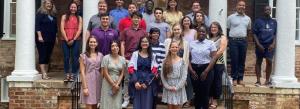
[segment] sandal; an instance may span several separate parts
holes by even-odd
[[[73,82],[74,80],[74,75],[72,74],[70,74],[69,79],[70,82]]]
[[[187,108],[191,107],[189,100],[188,102],[184,103],[182,107],[183,108]]]
[[[51,77],[47,76],[47,73],[42,73],[42,79],[47,80],[51,79]]]
[[[62,81],[67,82],[70,80],[70,74],[66,74],[64,80]]]
[[[260,87],[261,85],[261,83],[260,82],[256,82],[255,85],[256,87]]]
[[[212,103],[209,107],[209,109],[217,109],[218,106],[213,104]]]

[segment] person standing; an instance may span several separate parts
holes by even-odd
[[[73,3],[70,3],[68,12],[62,16],[61,20],[60,29],[63,37],[63,41],[62,45],[64,56],[64,65],[65,77],[64,81],[74,81],[74,78],[76,78],[79,67],[79,60],[78,62],[80,51],[79,52],[80,47],[81,37],[80,36],[82,28],[82,19],[77,13],[77,5],[75,2],[71,2]],[[69,71],[70,67],[70,59],[72,59],[71,64],[72,68],[71,72]]]
[[[207,30],[205,26],[203,25],[197,29],[197,40],[194,41],[190,43],[190,50],[191,60],[189,66],[189,71],[191,72],[192,80],[193,87],[195,95],[194,99],[195,109],[208,109],[209,107],[209,95],[211,91],[211,85],[213,81],[214,75],[211,71],[215,62],[215,55],[217,50],[216,47],[213,42],[207,39]]]
[[[178,0],[168,0],[167,6],[166,10],[163,15],[164,15],[164,18],[165,22],[169,24],[169,26],[172,26],[177,23],[180,23],[180,19],[181,20],[183,16],[182,12],[178,10]]]
[[[138,44],[139,39],[144,36],[147,36],[148,33],[143,29],[140,26],[140,22],[142,18],[142,15],[138,12],[133,12],[131,15],[131,22],[132,22],[130,27],[125,29],[125,30],[121,32],[120,37],[121,47],[120,52],[121,50],[121,56],[124,56],[126,60],[126,63],[128,63],[131,58],[132,54],[136,49]],[[122,107],[125,108],[127,107],[129,103],[128,86],[129,74],[125,73],[124,84],[124,102],[122,103]],[[131,94],[130,92],[129,94]]]
[[[97,108],[97,104],[99,101],[101,97],[101,87],[102,79],[100,66],[102,59],[103,55],[99,52],[97,50],[97,43],[98,45],[96,38],[92,37],[89,37],[87,40],[85,52],[80,55],[80,70],[81,78],[80,78],[82,82],[81,86],[80,97],[80,103],[82,103],[86,105],[86,109],[95,109]]]
[[[151,28],[149,34],[150,42],[150,46],[151,44],[153,54],[156,55],[156,61],[158,65],[158,74],[162,73],[161,72],[161,69],[162,63],[165,58],[165,48],[164,44],[159,42],[160,32],[161,31],[157,28]],[[155,95],[154,96],[153,109],[156,109],[156,104],[158,103],[157,98],[158,93],[162,91],[162,88],[160,83],[160,79],[161,78],[157,77],[153,80],[153,83],[157,86],[155,90],[154,88],[154,92],[157,92],[153,94]]]
[[[217,22],[212,22],[210,27],[209,30],[209,40],[213,41],[217,49],[217,54],[216,52],[215,58],[217,59],[213,69],[214,77],[211,88],[210,99],[210,108],[215,109],[217,108],[218,104],[217,105],[217,100],[221,98],[220,97],[222,93],[222,77],[223,73],[225,70],[225,59],[224,55],[223,55],[226,50],[228,41],[226,36],[223,33],[223,31],[220,24]]]
[[[100,109],[121,109],[122,97],[122,90],[121,92],[122,87],[121,83],[124,76],[124,73],[126,69],[126,63],[125,58],[119,55],[119,45],[118,41],[114,40],[115,41],[111,41],[110,46],[110,54],[107,55],[103,57],[103,60],[101,64],[101,68],[103,69],[104,80],[102,82],[101,101]]]
[[[180,48],[178,42],[174,42],[174,41],[170,43],[170,44],[166,58],[163,63],[162,69],[162,73],[160,75],[164,88],[163,89],[162,102],[167,103],[168,105],[168,109],[179,109],[182,104],[186,102],[187,102],[187,97],[185,89],[185,85],[187,76],[187,66],[188,66],[184,60],[178,56],[179,48]]]
[[[136,12],[140,14],[142,13],[137,12],[137,6],[134,4],[129,4],[128,6],[128,10],[129,16],[124,18],[120,20],[118,27],[119,32],[121,32],[127,28],[129,28],[132,24],[132,15],[135,11]],[[139,23],[140,28],[143,28],[141,29],[146,30],[146,23],[144,19],[143,20],[141,16],[141,19]]]
[[[151,23],[147,26],[147,32],[149,32],[151,28],[159,28],[160,32],[159,42],[162,43],[166,42],[165,41],[165,39],[169,38],[171,34],[170,30],[170,26],[166,23],[163,20],[163,9],[161,8],[155,8],[154,11],[155,21]]]
[[[115,0],[116,8],[110,11],[109,14],[111,16],[115,19],[113,21],[113,25],[119,26],[118,25],[119,23],[121,19],[122,19],[129,16],[128,10],[127,10],[123,8],[124,2],[124,0]],[[118,29],[118,27],[115,28]]]
[[[155,21],[155,18],[153,13],[154,3],[152,0],[149,0],[145,2],[145,8],[146,8],[144,12],[142,13],[144,20],[145,18],[146,24],[149,24]]]
[[[193,23],[194,21],[195,23],[194,17],[196,16],[196,12],[198,12],[202,11],[201,5],[199,0],[194,0],[192,3],[192,12],[191,12],[185,16],[187,16],[191,18]],[[204,20],[203,20],[205,25],[208,27],[209,25],[209,19],[204,13],[203,11],[203,19],[206,19]]]
[[[270,76],[272,68],[272,63],[275,46],[276,42],[276,38],[277,24],[276,20],[272,19],[270,15],[271,13],[271,7],[269,6],[265,6],[264,9],[264,16],[261,18],[256,19],[253,27],[254,39],[256,46],[256,65],[255,65],[257,81],[255,84],[256,86],[260,86],[261,84],[260,80],[261,74],[261,67],[263,59],[264,57],[266,60],[266,80],[264,84],[264,85],[268,86],[271,85]]]
[[[137,47],[137,51],[133,52],[133,54],[128,65],[128,73],[131,75],[130,80],[130,86],[135,86],[131,88],[133,93],[132,95],[133,99],[133,108],[136,109],[152,109],[153,107],[154,96],[156,85],[153,81],[156,77],[158,72],[158,66],[156,62],[156,57],[157,56],[152,53],[152,49],[150,43],[150,39],[147,36],[141,37]]]
[[[57,30],[58,32],[57,24],[57,20],[55,16],[56,12],[56,10],[55,6],[52,1],[53,0],[44,0],[42,3],[41,7],[38,10],[36,15],[35,24],[35,33],[36,31],[35,41],[37,49],[39,56],[38,61],[40,69],[42,74],[42,78],[45,79],[49,79],[51,78],[47,75],[48,71],[48,66],[50,59],[54,46],[55,43],[57,39],[56,40]]]
[[[107,13],[99,14],[101,23],[100,27],[96,28],[95,28],[91,31],[91,35],[97,39],[98,43],[98,48],[99,52],[100,52],[104,55],[105,55],[109,54],[111,50],[109,49],[110,47],[109,43],[110,44],[113,40],[117,40],[118,38],[118,32],[110,27],[110,21],[111,23],[109,15]]]
[[[247,48],[247,37],[251,28],[251,19],[245,13],[246,4],[245,1],[239,1],[236,6],[236,8],[237,12],[229,16],[227,20],[227,26],[229,33],[229,49],[231,61],[231,74],[233,81],[233,85],[238,85],[236,84],[243,85],[244,85],[243,80],[244,72],[245,68],[245,64]]]

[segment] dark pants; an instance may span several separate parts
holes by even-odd
[[[220,99],[220,97],[222,93],[222,76],[225,69],[225,65],[223,64],[215,64],[213,71],[214,73],[214,77],[213,82],[211,88],[211,92],[210,96],[214,98],[215,99]]]
[[[39,58],[39,64],[49,64],[50,59],[54,46],[55,42],[36,42],[37,51],[38,51],[39,56],[38,60]]]
[[[79,50],[80,46],[80,40],[75,40],[77,41],[74,41],[73,45],[69,46],[66,41],[63,41],[62,45],[64,56],[64,71],[65,73],[72,73],[73,75],[77,75],[77,74],[79,67],[79,62],[80,48]],[[70,58],[72,58],[71,64],[72,66],[72,70],[71,72],[69,71],[70,69]]]
[[[233,80],[243,80],[244,71],[245,67],[246,54],[247,50],[247,41],[246,39],[242,40],[233,40],[229,38],[229,44],[231,64],[231,75]]]
[[[203,81],[199,80],[201,79],[199,78],[196,80],[192,79],[192,82],[195,95],[194,101],[195,107],[195,109],[208,109],[209,107],[209,97],[211,85],[214,77],[213,72],[209,72],[207,75],[206,79]],[[207,64],[202,65],[192,64],[192,67],[196,72],[198,76],[199,77],[200,77],[202,73],[206,68],[209,65]]]

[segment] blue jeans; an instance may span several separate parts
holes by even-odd
[[[72,74],[76,76],[79,68],[79,63],[80,47],[80,42],[82,41],[78,40],[75,40],[73,44],[74,45],[69,46],[66,41],[63,41],[62,45],[64,56],[64,70],[65,74],[69,73],[73,73]],[[70,64],[72,65],[72,69],[71,72],[70,71]],[[72,58],[72,61],[70,62],[70,58]]]
[[[245,67],[246,54],[247,50],[247,40],[233,40],[229,38],[229,48],[231,63],[231,75],[233,80],[243,80],[244,71]]]

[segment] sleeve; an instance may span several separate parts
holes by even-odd
[[[171,30],[169,25],[167,24],[166,23],[166,27],[165,30],[166,28],[165,32],[170,32]]]
[[[190,50],[189,52],[189,46],[188,42],[184,40],[184,58],[185,64],[188,64],[189,62],[189,54]]]
[[[209,44],[211,45],[210,48],[210,52],[218,51],[217,50],[217,49],[215,45],[214,44],[214,43]]]
[[[80,57],[83,61],[83,62],[85,66],[87,62],[86,61],[86,57],[84,53],[83,53],[79,55],[81,56]]]
[[[248,17],[249,21],[248,20],[248,25],[247,29],[250,30],[251,30],[252,24],[250,17]]]
[[[276,37],[277,31],[277,22],[278,21],[274,20],[275,25],[273,26],[275,26],[274,29],[274,34]]]
[[[162,83],[164,87],[165,88],[169,90],[170,90],[171,87],[167,82],[163,74],[164,74],[163,69],[163,65],[162,68],[160,75]]]
[[[231,22],[231,16],[229,16],[227,20],[227,29],[230,29],[231,24],[230,20]]]
[[[92,31],[92,18],[94,17],[91,17],[88,23],[87,29],[88,31]]]
[[[35,28],[36,32],[39,31],[41,31],[41,27],[42,23],[41,22],[42,18],[42,14],[37,13],[39,14],[36,15],[35,24]]]
[[[151,72],[155,75],[158,73],[158,65],[156,59],[156,55],[155,54],[151,54],[153,55],[152,64]]]
[[[122,18],[119,22],[119,23],[118,27],[119,31],[123,31],[125,28],[123,27],[124,23],[123,25],[124,20]]]
[[[119,39],[119,35],[117,31],[115,29],[114,32],[114,40],[118,40]]]
[[[120,34],[119,40],[121,41],[125,41],[125,37],[126,33],[127,30],[123,30],[125,31],[121,31]]]
[[[59,32],[58,31],[57,18],[54,16],[53,16],[55,20],[55,33]]]
[[[143,18],[140,22],[141,27],[140,25],[140,27],[144,30],[146,30],[146,26],[147,28],[145,20]]]
[[[258,35],[259,25],[258,20],[258,19],[254,21],[256,22],[254,22],[252,31],[257,37]]]
[[[107,56],[104,56],[102,61],[101,64],[101,68],[107,67],[109,62],[109,60]]]
[[[184,61],[183,63],[183,67],[182,65],[180,71],[181,69],[181,75],[180,80],[176,86],[175,85],[176,90],[183,88],[185,85],[185,84],[187,77],[187,69],[188,71],[187,66]]]
[[[130,74],[134,74],[135,70],[136,70],[135,67],[137,63],[136,62],[137,58],[136,53],[135,51],[132,55],[132,56],[128,64],[128,73]]]

